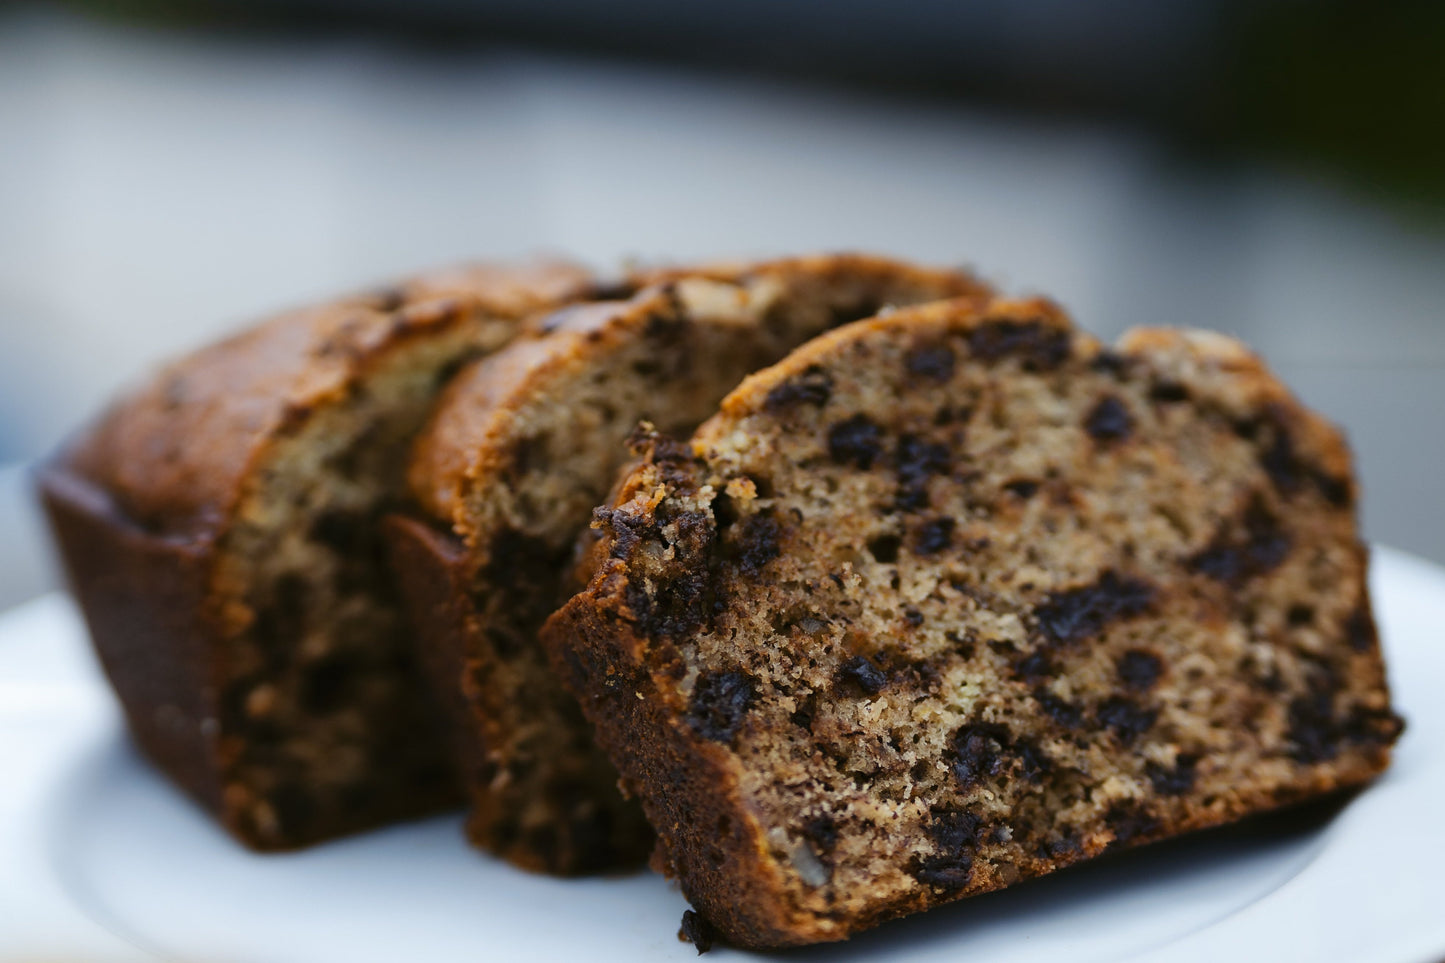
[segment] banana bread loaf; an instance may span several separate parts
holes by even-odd
[[[1365,580],[1367,557],[1356,531],[1350,458],[1337,431],[1299,405],[1243,346],[1216,334],[1159,330],[1134,331],[1112,350],[1079,332],[1048,302],[940,303],[891,313],[828,333],[745,381],[684,446],[655,435],[597,522],[602,538],[586,552],[591,582],[546,624],[542,637],[556,670],[577,694],[601,744],[659,832],[661,860],[702,915],[735,945],[770,948],[839,939],[887,919],[1040,875],[1108,850],[1160,839],[1370,780],[1386,767],[1401,721],[1392,713]]]
[[[777,360],[802,341],[837,324],[869,315],[881,306],[983,292],[972,276],[861,256],[819,256],[752,265],[654,272],[643,279],[654,283],[628,301],[573,306],[539,321],[534,332],[457,376],[419,440],[411,470],[412,489],[431,518],[392,522],[393,548],[430,674],[454,716],[461,763],[473,803],[468,832],[476,844],[525,867],[569,875],[637,864],[649,853],[653,838],[639,808],[619,795],[616,771],[597,749],[573,698],[558,685],[535,638],[541,624],[563,599],[559,587],[574,545],[628,454],[624,439],[645,416],[672,430],[691,431],[747,373]]]
[[[97,651],[141,749],[241,841],[257,849],[285,849],[451,804],[460,797],[433,706],[418,678],[379,536],[378,517],[403,497],[406,451],[441,386],[464,361],[505,344],[527,315],[589,294],[592,281],[579,267],[541,262],[530,266],[464,268],[279,317],[173,364],[115,407],[40,473],[44,502]]]

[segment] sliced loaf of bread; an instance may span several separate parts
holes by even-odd
[[[433,703],[420,682],[382,547],[377,519],[403,500],[406,451],[440,389],[465,361],[505,345],[532,313],[591,295],[589,274],[568,264],[540,263],[512,268],[483,265],[432,275],[387,289],[280,316],[172,364],[115,406],[40,472],[43,495],[71,582],[103,664],[141,749],[241,841],[258,849],[285,849],[453,804],[459,795]]]
[[[984,286],[964,272],[928,270],[871,256],[841,255],[648,273],[640,281],[648,285],[629,301],[573,306],[538,321],[530,334],[457,376],[419,441],[411,468],[412,491],[428,517],[393,520],[392,543],[432,679],[453,716],[457,746],[472,802],[468,831],[475,844],[528,868],[569,875],[638,864],[652,848],[652,834],[637,805],[618,794],[616,772],[596,747],[576,704],[552,676],[536,637],[542,622],[565,597],[561,588],[574,544],[628,456],[625,439],[645,417],[672,431],[691,431],[747,373],[773,362],[812,336],[887,306],[984,293]]]

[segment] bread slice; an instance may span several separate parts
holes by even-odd
[[[285,849],[453,804],[459,795],[433,707],[418,678],[379,538],[377,518],[403,498],[405,453],[442,384],[465,361],[509,342],[529,314],[590,294],[592,283],[585,271],[559,262],[513,267],[479,266],[433,275],[386,290],[284,315],[174,363],[114,408],[40,473],[44,498],[74,591],[140,748],[249,847]]]
[[[843,321],[865,317],[884,305],[983,292],[982,285],[964,272],[927,270],[871,257],[841,255],[653,273],[653,284],[629,301],[570,307],[539,322],[535,331],[457,377],[419,442],[411,470],[413,492],[431,516],[427,524],[395,522],[393,545],[433,677],[452,712],[473,806],[468,832],[476,844],[527,868],[571,875],[637,864],[650,850],[653,837],[637,805],[617,793],[617,773],[596,748],[574,701],[554,680],[535,637],[541,624],[563,599],[560,585],[574,545],[628,455],[624,440],[643,417],[672,430],[691,431],[747,373],[779,359],[799,343]]]
[[[658,832],[663,859],[697,909],[734,944],[770,948],[841,939],[881,921],[1036,876],[1101,853],[1209,826],[1368,780],[1385,768],[1401,722],[1392,714],[1366,586],[1366,551],[1356,534],[1350,461],[1338,432],[1299,405],[1239,343],[1211,333],[1145,329],[1105,349],[1045,301],[934,304],[884,315],[823,336],[743,383],[684,446],[655,436],[599,520],[589,585],[546,624],[543,642]]]

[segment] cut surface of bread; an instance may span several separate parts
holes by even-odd
[[[417,675],[380,535],[378,518],[403,500],[405,455],[439,390],[463,362],[506,344],[529,314],[587,295],[592,281],[584,271],[562,263],[464,268],[274,319],[173,364],[114,408],[42,473],[42,489],[75,592],[140,747],[244,842],[258,849],[284,849],[452,804],[459,796],[436,712]]]
[[[410,475],[414,494],[453,541],[450,558],[433,533],[400,523],[394,531],[394,549],[434,678],[464,740],[459,749],[473,803],[468,832],[477,844],[527,868],[571,875],[636,865],[650,852],[653,836],[636,803],[621,798],[615,769],[598,750],[574,700],[551,674],[535,634],[562,599],[562,581],[574,546],[628,455],[625,440],[643,418],[674,431],[691,431],[748,372],[775,361],[813,335],[882,307],[983,292],[982,284],[962,272],[927,270],[871,257],[840,254],[662,276],[629,301],[572,306],[539,321],[533,333],[458,375],[418,444]]]
[[[1365,580],[1367,556],[1356,531],[1350,459],[1338,432],[1304,408],[1236,341],[1204,332],[1137,330],[1111,349],[1078,331],[1048,302],[939,303],[890,313],[824,335],[744,382],[685,445],[655,435],[598,520],[601,537],[587,552],[590,583],[546,623],[543,643],[660,836],[660,858],[698,910],[732,943],[769,948],[836,940],[890,918],[1036,876],[1112,849],[1156,840],[1368,781],[1386,767],[1401,721],[1392,713]]]

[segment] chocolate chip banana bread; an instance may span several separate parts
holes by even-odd
[[[540,263],[529,266],[464,268],[277,318],[175,363],[118,405],[41,472],[42,497],[99,655],[141,749],[248,846],[282,850],[451,804],[460,797],[432,703],[419,682],[382,548],[377,519],[403,496],[406,451],[439,389],[461,363],[510,341],[527,315],[589,294],[589,275],[568,264]]]
[[[894,312],[824,335],[743,383],[684,446],[654,435],[608,507],[597,512],[602,539],[588,551],[591,582],[545,625],[543,643],[660,836],[660,856],[694,905],[730,942],[754,948],[837,940],[887,919],[1040,875],[1108,850],[1164,838],[1370,780],[1385,768],[1402,723],[1392,713],[1366,585],[1366,552],[1357,535],[1350,461],[1339,433],[1303,407],[1237,342],[1205,332],[1138,330],[1112,349],[1077,331],[1048,302],[940,303]]]
[[[558,685],[535,638],[541,624],[563,599],[560,587],[574,544],[628,456],[625,439],[643,417],[672,430],[691,431],[748,372],[777,360],[799,343],[837,324],[867,316],[882,306],[984,292],[981,284],[962,272],[929,270],[864,256],[820,256],[744,266],[661,272],[631,301],[573,306],[540,321],[533,333],[457,376],[419,442],[411,471],[412,490],[431,518],[392,523],[393,546],[431,676],[452,713],[473,806],[468,832],[476,844],[525,867],[569,875],[640,863],[652,847],[652,835],[637,805],[620,797],[616,771],[598,750],[573,698]]]

